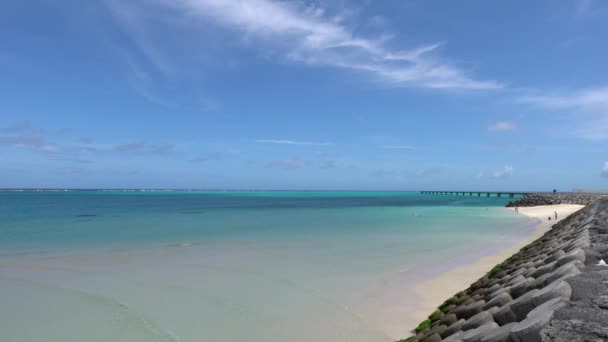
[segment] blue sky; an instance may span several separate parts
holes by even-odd
[[[143,0],[39,1],[4,2],[0,15],[0,187],[319,189],[408,190],[431,189],[532,190],[608,189],[608,2],[596,0],[548,1],[399,1]]]

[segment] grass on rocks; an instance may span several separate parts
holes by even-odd
[[[453,304],[453,298],[447,299],[449,300],[444,301],[444,303],[439,306],[438,310],[445,313],[448,307],[452,304]]]
[[[418,327],[415,328],[415,332],[418,333],[424,330],[429,327],[430,327],[431,323],[431,321],[432,320],[428,319],[419,324]]]
[[[492,277],[502,269],[507,263],[507,261],[505,261],[496,265],[488,272],[488,276],[491,277]]]
[[[432,320],[438,316],[442,313],[442,311],[438,309],[439,310],[434,311],[428,318],[431,320]]]
[[[412,341],[417,337],[413,336],[411,337],[410,337],[406,339],[402,339],[396,342],[408,342]]]

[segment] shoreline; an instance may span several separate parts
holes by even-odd
[[[502,262],[525,246],[534,241],[550,230],[553,225],[584,207],[583,205],[567,204],[558,204],[529,207],[518,207],[519,214],[537,221],[536,226],[532,234],[516,242],[499,249],[494,253],[480,257],[469,263],[456,265],[457,266],[430,278],[425,279],[415,285],[414,291],[417,298],[417,302],[406,319],[408,326],[413,328],[426,319],[445,299],[449,298],[482,277],[496,265]],[[558,211],[558,219],[554,220],[554,211]],[[547,216],[551,216],[551,221],[547,220]],[[514,211],[514,207],[507,209]]]

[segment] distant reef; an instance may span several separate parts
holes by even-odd
[[[588,204],[587,206],[554,225],[551,230],[493,269],[467,289],[446,300],[443,304],[415,329],[417,335],[401,341],[416,342],[559,342],[608,341],[608,266],[601,265],[599,261],[608,259],[608,197],[598,199],[597,195],[582,194],[573,196],[533,194],[521,199],[519,205],[542,205],[560,203]]]
[[[604,193],[555,193],[557,194],[549,193],[529,193],[518,199],[507,204],[507,207],[524,207],[545,205],[566,204],[570,204],[587,205],[601,198],[608,198],[608,194]]]

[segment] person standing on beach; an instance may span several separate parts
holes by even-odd
[[[557,221],[558,216],[557,212],[555,210],[554,215],[555,213],[555,218]]]
[[[518,213],[519,211],[518,212],[518,207],[516,205],[515,209],[515,212]]]

